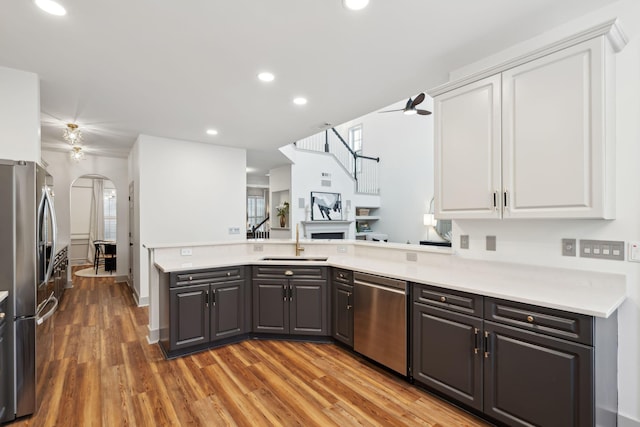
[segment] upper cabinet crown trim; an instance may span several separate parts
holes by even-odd
[[[501,73],[509,69],[589,40],[605,35],[615,53],[618,53],[625,47],[629,40],[622,28],[619,20],[615,18],[581,32],[555,42],[523,55],[514,58],[491,67],[472,74],[464,78],[450,82],[434,88],[427,91],[430,96],[434,97],[490,76]]]

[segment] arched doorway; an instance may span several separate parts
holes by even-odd
[[[99,175],[84,175],[73,182],[70,193],[70,230],[71,244],[70,261],[73,265],[86,267],[74,272],[78,275],[92,276],[115,275],[115,266],[117,258],[115,249],[117,236],[117,191],[113,182],[106,177]]]

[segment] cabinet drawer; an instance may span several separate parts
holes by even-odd
[[[353,272],[348,270],[338,269],[332,269],[332,277],[334,281],[351,285],[353,282]]]
[[[483,313],[483,296],[426,285],[420,284],[413,284],[413,301],[438,307],[478,317],[482,317]]]
[[[245,276],[245,266],[237,266],[239,267],[234,267],[206,270],[200,270],[176,273],[171,273],[171,283],[170,287],[177,287],[197,284],[222,282],[232,280],[243,279]]]
[[[253,266],[253,278],[303,278],[326,279],[327,275],[327,267],[317,266],[283,266]]]
[[[593,318],[590,316],[515,302],[491,298],[485,298],[485,319],[526,329],[541,333],[593,346]]]

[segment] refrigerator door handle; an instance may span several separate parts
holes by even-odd
[[[43,188],[43,199],[40,205],[40,209],[43,213],[43,215],[38,215],[38,218],[44,220],[45,216],[43,210],[47,208],[51,222],[52,234],[52,245],[50,253],[50,257],[43,282],[46,283],[50,280],[53,270],[53,260],[56,253],[57,237],[57,225],[54,207],[48,188]],[[47,256],[46,245],[48,242],[46,229],[47,225],[41,223],[40,226],[45,228],[45,246],[43,255],[45,258],[44,262],[47,263]]]
[[[53,315],[57,309],[59,301],[52,293],[48,299],[41,305],[40,309],[36,315],[36,325],[40,325]],[[40,311],[51,302],[53,302],[53,306],[44,314],[40,316]]]

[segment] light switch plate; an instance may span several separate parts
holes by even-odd
[[[580,240],[580,257],[593,258],[608,260],[617,260],[624,261],[624,241],[585,240]]]
[[[180,255],[183,256],[192,256],[192,248],[181,248],[180,251]]]
[[[564,238],[566,239],[562,239],[562,255],[565,256],[576,256],[576,239],[570,239]]]
[[[640,242],[636,241],[633,241],[628,243],[628,261],[636,262],[640,262]]]
[[[253,246],[254,252],[263,252],[263,245],[261,244],[254,244]]]
[[[337,248],[337,252],[340,253],[347,253],[347,247],[343,245],[339,245]]]
[[[496,251],[496,236],[486,236],[486,250],[489,251]]]
[[[469,249],[469,235],[460,235],[460,248],[463,249]]]
[[[417,261],[417,253],[413,252],[407,252],[406,255],[406,260],[409,261]]]

